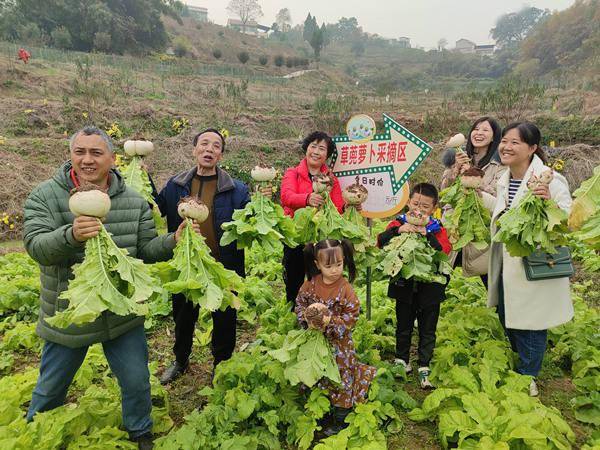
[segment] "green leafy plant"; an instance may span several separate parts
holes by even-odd
[[[298,246],[295,240],[296,230],[293,220],[285,215],[282,207],[260,193],[256,192],[252,195],[251,200],[242,210],[236,210],[232,217],[233,221],[223,224],[222,228],[224,232],[220,242],[223,247],[235,241],[238,249],[247,248],[256,242],[268,253],[275,253],[281,245],[281,242],[290,247]]]
[[[433,282],[445,284],[447,280],[446,275],[451,274],[452,268],[445,253],[437,251],[430,246],[425,237],[417,233],[402,233],[397,236],[393,237],[384,249],[384,255],[377,268],[392,280],[394,280],[400,277],[406,279],[413,278],[418,281]]]
[[[298,233],[298,242],[316,242],[325,239],[348,239],[354,242],[364,240],[363,230],[353,223],[346,220],[338,211],[328,194],[322,193],[325,198],[325,202],[320,208],[316,208],[308,206],[297,210],[294,215],[294,220]]]
[[[62,292],[59,298],[69,300],[69,306],[65,310],[57,312],[54,316],[44,319],[51,325],[62,328],[72,325],[80,325],[95,321],[105,310],[123,316],[131,314],[143,316],[149,311],[144,303],[153,295],[162,291],[161,283],[150,274],[150,269],[138,259],[128,256],[127,251],[118,247],[102,224],[100,233],[86,242],[84,259],[82,263],[73,267],[74,277],[70,282],[67,290]]]
[[[462,249],[466,244],[472,243],[476,249],[484,249],[488,247],[491,239],[489,230],[490,222],[490,213],[484,206],[476,190],[472,188],[463,187],[459,177],[451,186],[441,192],[440,199],[442,203],[450,205],[452,209],[445,217],[444,225],[446,228],[454,250]]]
[[[509,209],[497,222],[499,230],[493,238],[494,241],[504,243],[509,254],[514,257],[521,257],[528,256],[538,248],[547,253],[555,253],[555,246],[567,244],[566,236],[568,232],[566,225],[567,213],[558,207],[554,200],[544,200],[536,196],[529,190],[516,207]]]
[[[600,166],[597,166],[592,177],[582,183],[578,189],[573,194],[576,198],[572,206],[569,218],[569,227],[576,232],[576,237],[596,249],[600,249]]]
[[[269,355],[285,364],[284,374],[293,386],[301,382],[310,387],[314,386],[321,378],[326,378],[335,383],[341,383],[338,367],[327,341],[322,332],[314,329],[304,329],[300,330],[294,330],[288,333],[281,348],[269,351]]]
[[[185,219],[187,223],[174,251],[174,255],[169,264],[172,271],[171,281],[163,286],[168,292],[184,294],[188,300],[210,311],[223,310],[229,306],[237,309],[239,305],[239,300],[236,293],[240,291],[243,287],[242,279],[233,271],[227,269],[219,262],[213,258],[203,236],[193,230],[191,219]]]

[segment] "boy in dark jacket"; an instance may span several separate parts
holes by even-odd
[[[408,374],[413,370],[409,362],[409,356],[413,327],[416,318],[418,324],[419,336],[418,351],[419,377],[421,388],[434,388],[429,379],[430,372],[429,363],[432,357],[436,338],[436,330],[440,309],[440,304],[445,298],[445,284],[424,282],[400,278],[389,283],[388,296],[396,300],[396,317],[397,321],[396,336],[396,358],[393,362],[402,366]],[[426,236],[429,243],[434,249],[449,254],[452,249],[446,231],[439,220],[430,217],[438,204],[438,192],[434,185],[427,183],[422,183],[414,186],[410,195],[408,206],[409,211],[417,211],[430,218],[428,224],[422,227],[416,226],[408,223],[404,215],[400,215],[394,220],[390,222],[386,230],[378,236],[378,247],[383,247],[395,236],[404,232],[417,232]]]

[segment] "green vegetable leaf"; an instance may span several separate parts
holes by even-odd
[[[203,236],[193,230],[190,219],[184,229],[182,235],[174,251],[173,257],[169,263],[174,278],[163,286],[170,293],[183,293],[188,300],[210,311],[223,310],[229,306],[237,309],[239,305],[237,294],[243,287],[243,281],[235,272],[227,269],[219,262],[213,258]]]
[[[384,249],[385,255],[377,268],[387,276],[394,280],[400,277],[406,279],[414,278],[419,281],[446,284],[446,275],[450,274],[452,269],[449,263],[447,255],[441,251],[437,251],[430,246],[425,237],[417,233],[402,233],[397,236],[393,237]]]
[[[106,230],[102,225],[99,235],[86,242],[84,262],[74,267],[74,279],[70,281],[68,289],[61,294],[59,298],[69,300],[69,305],[66,309],[45,320],[51,325],[62,328],[66,327],[72,324],[77,325],[93,322],[105,311],[109,311],[118,315],[145,315],[148,311],[147,306],[143,303],[156,293],[162,293],[161,282],[151,275],[150,268],[141,261],[127,255],[127,250],[118,248]]]
[[[302,383],[310,387],[314,386],[321,378],[327,378],[335,383],[341,383],[338,367],[328,343],[322,332],[313,329],[293,330],[288,333],[283,344],[280,349],[269,351],[269,355],[285,364],[284,375],[292,385]]]
[[[471,243],[478,249],[482,250],[489,246],[490,240],[490,213],[484,206],[481,199],[475,189],[461,187],[460,178],[458,178],[453,185],[441,192],[440,199],[442,203],[450,205],[452,209],[445,217],[444,224],[448,231],[448,234],[454,250],[458,250]]]
[[[238,248],[250,248],[255,241],[262,247],[264,251],[270,254],[277,252],[281,246],[281,242],[290,247],[296,247],[296,229],[293,221],[290,217],[285,215],[282,207],[258,192],[252,195],[251,200],[244,208],[233,213],[232,221],[221,225],[224,232],[220,242],[222,246],[227,245],[235,241]]]
[[[536,196],[530,191],[521,200],[518,205],[508,210],[505,214],[501,216],[497,223],[499,230],[493,238],[494,242],[503,242],[509,254],[514,257],[521,257],[528,256],[538,249],[548,253],[555,253],[555,246],[567,244],[567,229],[566,224],[567,216],[566,212],[559,208],[554,200],[544,200]]]

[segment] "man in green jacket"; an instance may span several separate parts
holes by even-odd
[[[29,255],[39,263],[41,271],[41,302],[37,332],[45,341],[41,359],[39,376],[26,419],[33,420],[35,413],[56,408],[64,403],[68,388],[85,357],[88,347],[95,343],[101,343],[109,364],[121,387],[123,423],[131,438],[143,449],[152,448],[151,398],[148,365],[148,353],[143,317],[121,316],[106,312],[92,323],[80,326],[72,325],[63,329],[50,326],[45,319],[68,307],[68,301],[58,297],[67,288],[74,264],[82,261],[85,247],[85,241],[97,235],[101,228],[97,219],[84,216],[74,217],[68,206],[70,191],[83,182],[96,184],[107,191],[111,199],[111,209],[104,220],[104,224],[118,246],[127,250],[131,256],[150,262],[165,260],[171,257],[182,228],[173,233],[157,237],[149,205],[140,195],[127,187],[118,172],[112,169],[115,159],[110,138],[100,128],[86,127],[74,134],[70,142],[70,161],[59,168],[53,178],[42,183],[33,190],[25,204],[24,244]]]

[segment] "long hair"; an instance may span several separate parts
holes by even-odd
[[[499,160],[498,152],[498,148],[502,135],[502,130],[498,122],[493,117],[485,116],[476,120],[469,131],[466,146],[466,152],[470,159],[474,161],[475,150],[471,139],[471,135],[475,128],[480,124],[487,121],[491,126],[493,133],[492,141],[489,145],[485,155],[481,159],[478,164],[478,167],[481,168],[488,164],[492,159]]]
[[[346,239],[341,240],[331,239],[327,239],[314,243],[307,243],[303,251],[305,263],[305,269],[306,275],[309,280],[320,273],[315,261],[322,255],[319,261],[325,264],[332,264],[338,262],[338,249],[341,249],[344,265],[348,272],[350,282],[354,281],[356,274],[356,268],[354,260],[354,249],[352,243]]]
[[[525,121],[514,122],[505,127],[502,132],[502,138],[511,130],[515,128],[518,132],[521,140],[530,146],[537,145],[536,149],[534,153],[536,155],[545,163],[547,163],[547,157],[544,151],[541,147],[541,133],[538,127],[533,123]]]

